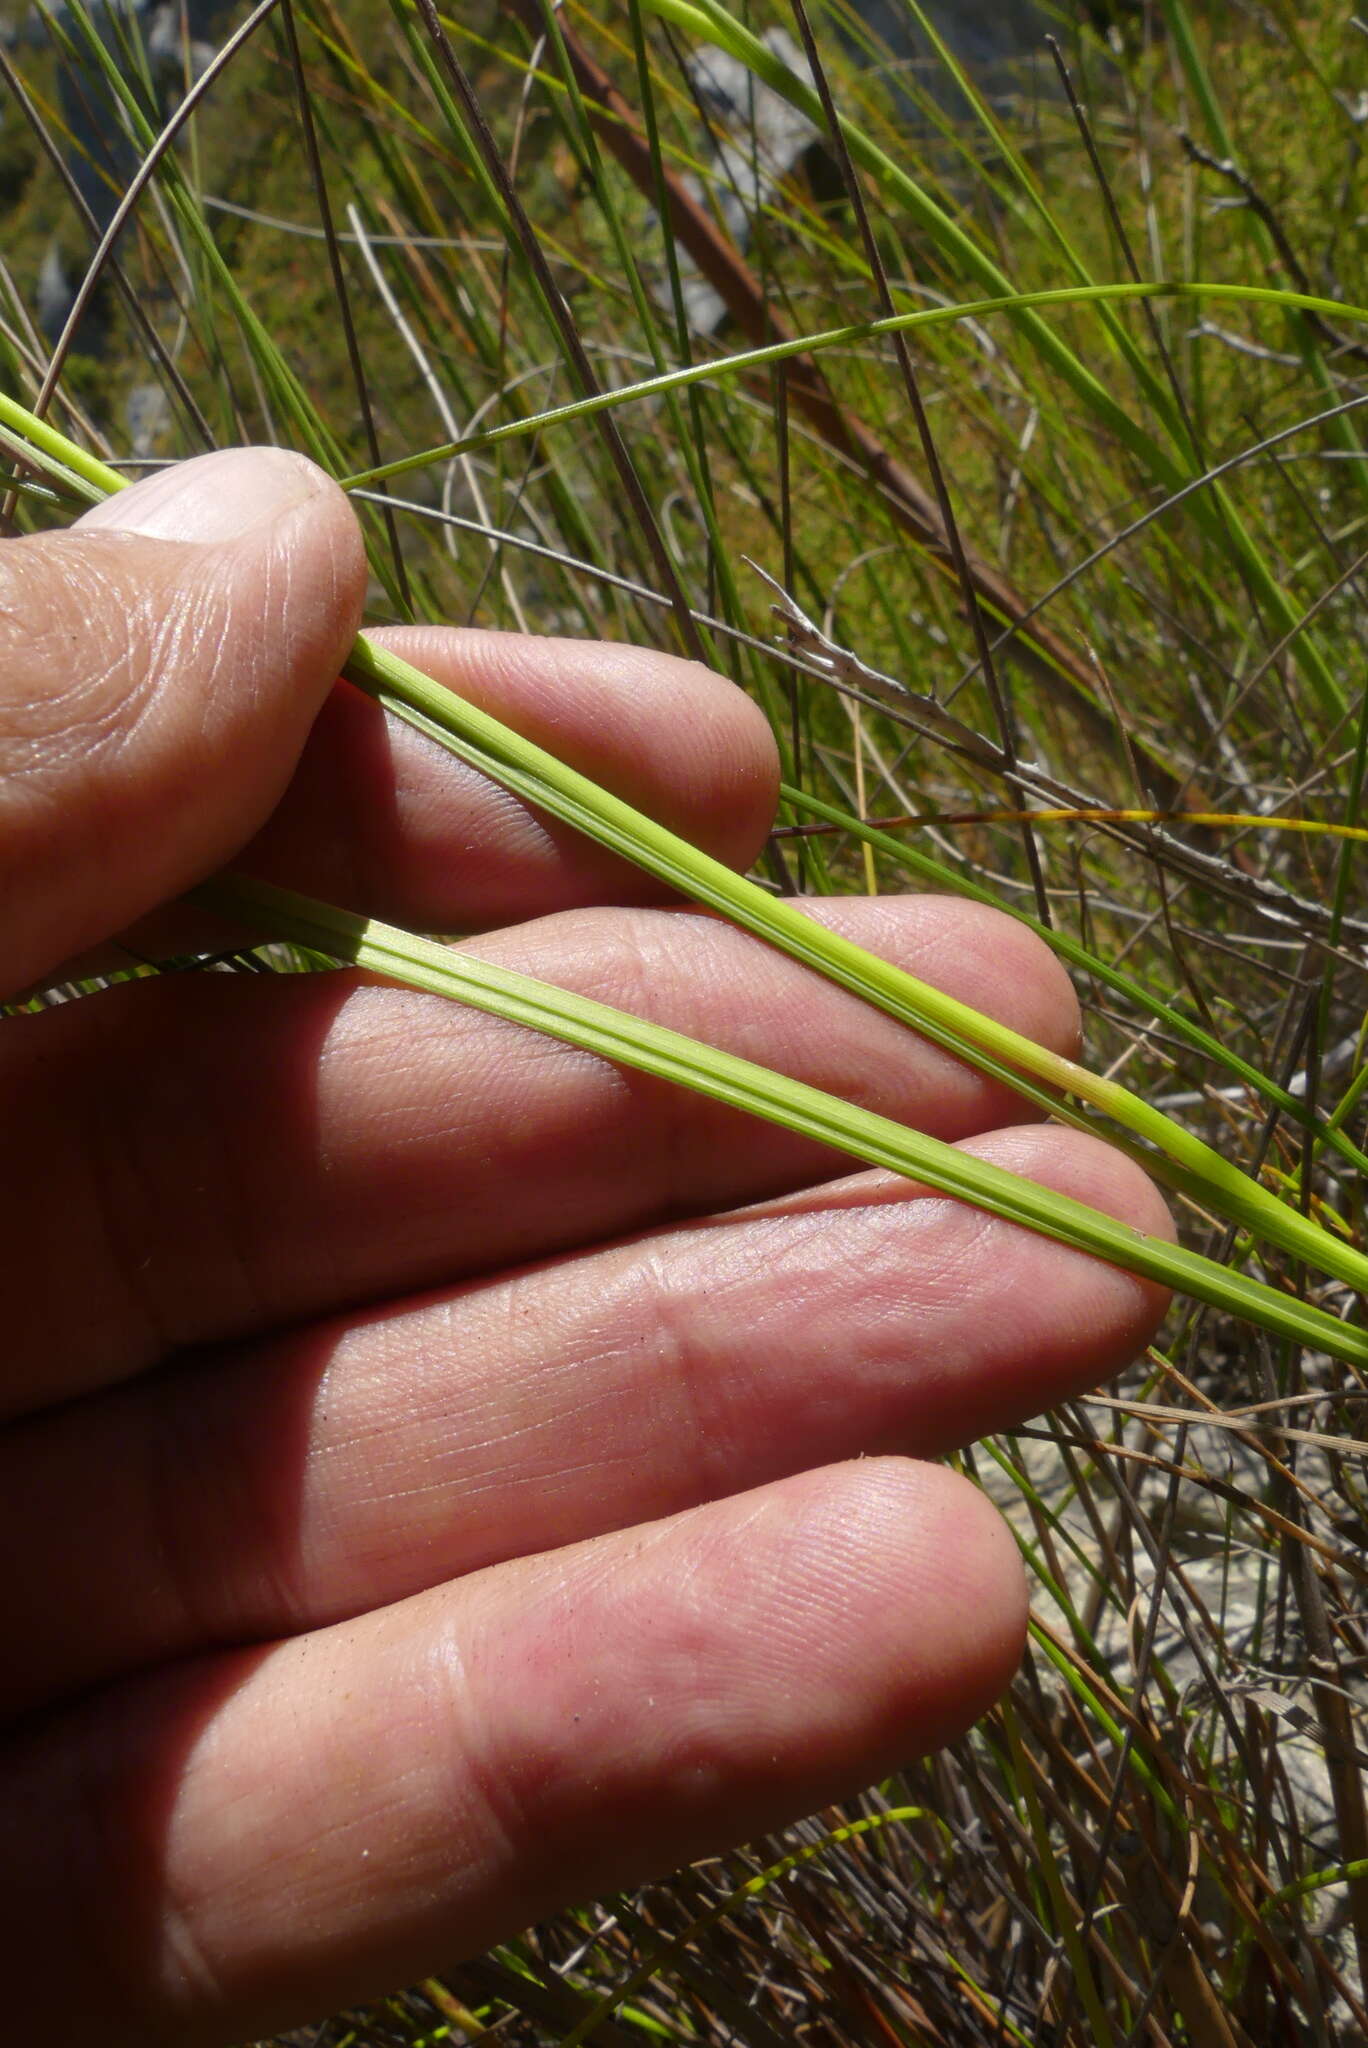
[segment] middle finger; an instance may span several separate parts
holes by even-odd
[[[25,1285],[11,1294],[10,1359],[0,1412],[43,1406],[141,1370],[182,1347],[232,1338],[615,1235],[675,1215],[734,1205],[843,1170],[838,1155],[663,1083],[433,997],[329,977],[162,977],[9,1023],[0,1042],[0,1127],[7,1132],[0,1237]],[[849,995],[717,920],[684,912],[581,910],[479,940],[482,956],[628,1009],[952,1140],[1028,1114],[1020,1100]],[[1046,1045],[1072,1050],[1078,1009],[1066,976],[1038,940],[1002,915],[942,898],[824,904],[813,914]]]

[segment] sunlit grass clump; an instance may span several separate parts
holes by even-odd
[[[708,659],[767,710],[784,753],[785,819],[755,877],[740,879],[362,637],[349,678],[492,777],[1148,1166],[1173,1196],[1183,1243],[1171,1246],[785,1077],[334,907],[222,877],[209,893],[269,937],[489,1009],[751,1110],[1169,1284],[1178,1296],[1164,1341],[1117,1390],[965,1459],[1011,1516],[1033,1577],[1033,1652],[1011,1699],[973,1737],[804,1836],[536,1932],[334,2039],[529,2039],[791,2040],[800,2021],[839,2042],[1346,2042],[1363,2037],[1368,1851],[1362,1776],[1365,1287],[1364,528],[1368,267],[1357,184],[1366,44],[1336,8],[1122,9],[1110,38],[1059,9],[1057,55],[1003,76],[970,75],[913,4],[896,50],[844,7],[726,9],[715,0],[463,9],[309,3],[259,14],[185,100],[75,19],[63,59],[120,109],[138,182],[123,219],[83,215],[38,149],[16,183],[0,331],[17,526],[56,522],[153,462],[249,438],[302,447],[351,487],[371,546],[374,618],[429,617],[649,641]],[[1035,1047],[803,918],[793,896],[912,884],[989,900],[1038,929],[1074,973],[1088,1018],[1081,1065]],[[49,235],[102,271],[52,357],[30,314]],[[13,118],[67,151],[54,52],[12,53]],[[730,101],[698,66],[709,49],[730,61]]]

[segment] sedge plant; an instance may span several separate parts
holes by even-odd
[[[1032,1650],[1007,1712],[837,1815],[651,1891],[568,1917],[324,2033],[329,2043],[514,2038],[776,2042],[814,2012],[837,2041],[1320,2043],[1361,2039],[1368,1883],[1360,1764],[1364,1205],[1361,857],[1368,730],[1361,696],[1365,272],[1355,205],[1356,34],[1331,7],[1117,9],[1106,41],[1045,0],[1068,78],[1006,99],[960,55],[936,5],[905,9],[921,68],[884,43],[888,20],[841,0],[806,7],[871,224],[877,278],[848,196],[803,167],[758,177],[771,94],[832,154],[821,97],[779,54],[797,19],[779,0],[479,5],[436,15],[496,143],[476,133],[426,8],[405,0],[292,0],[293,42],[254,8],[220,68],[163,124],[137,51],[111,53],[75,0],[61,30],[118,110],[143,181],[100,259],[120,280],[111,353],[47,360],[24,295],[61,206],[84,263],[100,224],[72,224],[38,138],[67,148],[49,60],[0,48],[15,115],[0,168],[21,190],[0,272],[0,419],[18,524],[45,524],[119,486],[126,463],[261,437],[309,450],[354,491],[384,612],[668,641],[729,671],[768,711],[784,754],[784,822],[758,884],[729,873],[362,638],[348,673],[389,709],[532,801],[1142,1162],[1176,1195],[1185,1246],[1159,1245],[843,1102],[344,909],[217,877],[213,900],[311,965],[345,959],[645,1067],[1161,1279],[1181,1296],[1168,1336],[1117,1388],[963,1455],[1011,1520],[1033,1585]],[[775,887],[837,892],[902,878],[996,904],[1035,927],[1075,974],[1089,1027],[1087,1066],[1049,1055],[825,932]],[[913,461],[897,342],[909,347],[1001,674],[989,690],[961,579],[904,482]],[[703,331],[690,316],[709,226],[730,247],[730,328]],[[720,114],[691,66],[711,49],[752,83]],[[826,637],[805,646],[745,561],[761,565]],[[149,379],[166,395],[147,430],[108,425]],[[956,753],[931,694],[993,747]],[[869,695],[873,675],[905,679],[913,695]]]
[[[1368,1258],[1224,1160],[1215,1150],[1121,1086],[1031,1041],[805,917],[790,902],[772,897],[362,634],[342,672],[388,709],[507,787],[698,902],[722,914],[998,1079],[1006,1080],[1058,1114],[1083,1101],[1154,1147],[1165,1176],[1207,1207],[1363,1293],[1368,1293]],[[231,878],[200,889],[209,904],[267,926],[268,936],[338,956],[676,1081],[980,1205],[1078,1249],[1089,1250],[1205,1303],[1243,1314],[1268,1329],[1368,1368],[1368,1335],[1289,1295],[1086,1209],[1084,1205],[816,1091],[653,1025],[476,961],[456,963],[422,938],[243,878]],[[62,470],[113,493],[124,481],[6,399],[0,417],[13,436],[34,435]]]

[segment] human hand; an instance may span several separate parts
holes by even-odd
[[[1163,1306],[1158,1289],[1077,1253],[635,1074],[439,1000],[336,976],[161,976],[0,1025],[1,1223],[10,1276],[0,1469],[6,1741],[0,1752],[0,1927],[14,1954],[5,2007],[15,2039],[221,2044],[332,2009],[476,1951],[562,1904],[636,1880],[810,1810],[961,1732],[1007,1684],[1023,1643],[1024,1585],[1012,1537],[978,1493],[931,1458],[1106,1375],[1144,1344]],[[334,679],[358,627],[366,573],[345,498],[299,458],[257,451],[204,458],[114,499],[66,533],[0,548],[0,974],[15,991],[122,933],[145,952],[204,941],[168,903],[224,862],[422,929],[485,931],[472,949],[856,1098],[1156,1232],[1167,1226],[1155,1191],[1125,1159],[1067,1130],[1022,1124],[1016,1098],[721,922],[659,905],[645,879],[526,810]],[[417,663],[727,860],[753,858],[774,804],[774,748],[755,708],[695,665],[628,649],[424,629],[383,635]],[[1021,926],[961,902],[815,902],[813,914],[1054,1047],[1073,1049],[1078,1010],[1062,970]]]

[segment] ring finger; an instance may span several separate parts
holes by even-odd
[[[206,1358],[12,1431],[0,1450],[0,1545],[20,1534],[42,1566],[29,1600],[13,1585],[5,1628],[25,1648],[4,1691],[11,1710],[134,1666],[211,1646],[305,1632],[478,1569],[655,1518],[828,1460],[876,1450],[931,1455],[1017,1421],[1114,1370],[1144,1344],[1163,1309],[1162,1291],[1099,1261],[886,1175],[863,1175],[732,1216],[682,1226]],[[1158,1193],[1124,1157],[1078,1134],[1039,1125],[976,1140],[971,1149],[1156,1233],[1167,1227]],[[74,1606],[88,1617],[79,1634],[51,1624]]]

